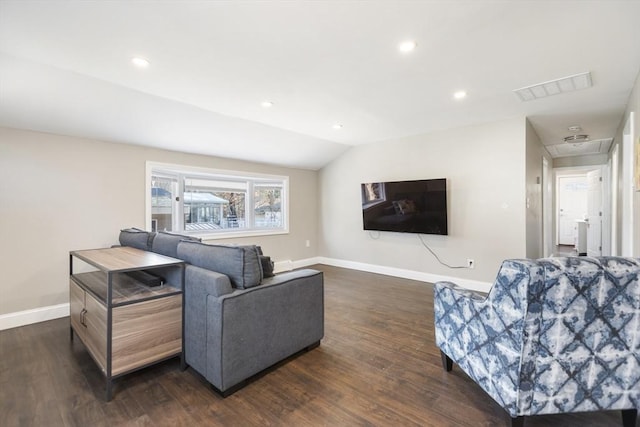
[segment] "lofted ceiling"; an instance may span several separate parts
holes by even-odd
[[[64,1],[0,0],[0,125],[311,169],[320,169],[351,146],[514,117],[527,117],[554,158],[608,151],[640,69],[640,1],[482,1],[156,1]],[[514,89],[590,71],[593,87],[524,102],[514,93]],[[562,141],[574,124],[590,137],[591,143],[568,145]],[[398,43],[412,39],[418,44],[412,53],[398,52]],[[139,68],[130,63],[133,56],[148,59],[149,67]],[[453,99],[454,91],[467,91],[465,99]],[[272,101],[271,108],[262,107],[262,101]]]

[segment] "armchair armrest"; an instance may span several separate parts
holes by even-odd
[[[487,294],[482,293],[464,288],[457,285],[451,282],[443,281],[435,283],[434,288],[434,292],[446,292],[445,288],[449,290],[456,294],[468,298],[474,301],[479,302],[483,301],[487,298]]]
[[[527,364],[526,332],[527,291],[531,272],[537,271],[535,263],[525,260],[508,260],[503,263],[489,294],[485,297],[447,282],[436,283],[434,289],[435,324],[436,344],[443,352],[513,416],[517,415],[518,393],[521,378],[521,365]]]
[[[434,286],[435,326],[436,345],[448,356],[458,364],[465,359],[468,353],[482,333],[487,334],[483,327],[487,311],[486,297],[450,282],[437,282]]]

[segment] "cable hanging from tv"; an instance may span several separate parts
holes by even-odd
[[[418,234],[418,237],[421,243],[436,259],[439,263],[449,268],[454,269],[465,269],[469,267],[465,265],[463,266],[455,266],[449,265],[449,264],[442,261],[439,257],[426,243],[423,239],[422,235]]]

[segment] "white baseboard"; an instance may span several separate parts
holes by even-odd
[[[36,323],[68,316],[70,311],[69,307],[69,303],[66,303],[57,305],[27,310],[19,312],[5,314],[0,316],[0,330],[4,330]]]
[[[352,261],[321,257],[314,258],[316,263],[334,266],[369,272],[408,279],[432,283],[440,281],[449,281],[467,289],[486,293],[490,290],[492,283],[454,277],[438,275],[428,273],[385,266],[376,265]]]
[[[274,272],[277,273],[285,271],[290,271],[294,269],[303,268],[312,265],[316,264],[321,263],[319,257],[309,258],[295,261],[289,260],[280,261],[274,263]]]
[[[289,260],[275,262],[274,271],[279,272],[301,268],[316,264],[322,264],[362,271],[432,283],[440,281],[449,281],[471,290],[486,292],[490,290],[492,283],[439,275],[391,267],[324,257],[314,257],[295,261]],[[69,303],[27,310],[19,312],[0,315],[0,330],[8,329],[59,318],[69,316]]]

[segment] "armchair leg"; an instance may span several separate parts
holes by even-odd
[[[511,427],[524,427],[525,416],[519,416],[519,417],[511,418]]]
[[[447,372],[451,372],[453,363],[452,361],[444,352],[440,351],[443,369]]]
[[[621,411],[622,415],[622,423],[623,427],[635,427],[638,413],[638,409],[626,409],[628,410],[623,410]]]

